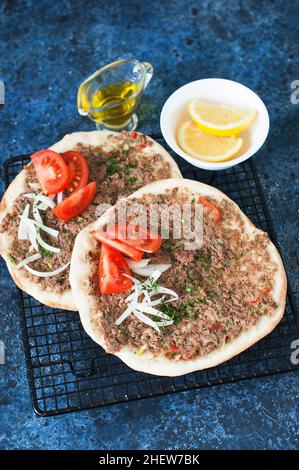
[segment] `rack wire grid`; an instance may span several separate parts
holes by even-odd
[[[99,346],[93,342],[83,329],[77,313],[46,307],[30,296],[19,290],[20,305],[19,309],[30,392],[35,412],[43,416],[58,415],[63,413],[82,410],[144,398],[258,377],[266,376],[298,369],[299,365],[291,364],[291,342],[299,337],[299,320],[292,294],[289,288],[285,314],[281,322],[272,333],[244,352],[218,367],[174,378],[151,375],[134,371],[121,362],[116,356],[108,354]],[[178,157],[168,148],[180,167],[184,177],[211,184],[224,192],[237,203],[249,218],[259,227],[267,232],[277,246],[277,242],[255,167],[251,160],[224,171],[210,172],[195,168]],[[6,187],[29,160],[28,154],[8,159],[4,164],[3,175]],[[152,136],[167,148],[160,134]]]

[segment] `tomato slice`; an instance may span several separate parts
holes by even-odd
[[[131,273],[127,263],[121,254],[117,251],[102,243],[100,258],[99,263],[99,289],[102,294],[111,294],[123,292],[131,289],[132,285],[132,280],[124,276],[124,274],[130,275]]]
[[[161,237],[157,234],[152,232],[149,230],[144,228],[139,225],[122,223],[123,224],[115,224],[107,227],[107,236],[110,238],[117,239],[124,243],[137,249],[149,253],[156,253],[159,249],[161,245],[162,241]]]
[[[62,154],[63,159],[68,166],[70,179],[67,189],[70,193],[76,192],[86,186],[88,181],[89,171],[87,162],[85,158],[82,154],[77,151],[69,151]]]
[[[206,199],[204,197],[200,197],[199,200],[202,205],[210,209],[214,214],[214,222],[219,222],[222,218],[221,212],[219,210],[215,205],[211,203]]]
[[[52,211],[58,218],[64,221],[68,221],[74,217],[80,214],[89,207],[95,196],[96,188],[96,182],[91,182],[86,186],[65,199],[55,207]]]
[[[141,251],[136,249],[136,248],[129,246],[122,242],[121,241],[112,239],[108,237],[106,232],[100,230],[96,230],[92,232],[95,238],[102,243],[103,243],[118,251],[127,256],[135,260],[135,261],[139,261],[141,260],[144,253]]]
[[[35,153],[31,155],[31,159],[33,163],[38,179],[42,187],[43,192],[47,195],[52,194],[56,194],[61,191],[62,191],[68,186],[69,182],[69,172],[68,168],[61,155],[49,149],[45,149]]]

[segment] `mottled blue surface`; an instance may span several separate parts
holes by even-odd
[[[76,90],[79,83],[94,70],[116,58],[132,56],[154,64],[155,74],[140,110],[140,129],[146,132],[158,131],[160,110],[165,100],[175,89],[191,80],[208,77],[223,77],[240,81],[258,92],[268,107],[271,120],[271,131],[266,144],[255,158],[265,191],[293,288],[298,288],[296,248],[298,228],[298,157],[299,137],[298,130],[299,106],[290,103],[291,82],[299,78],[298,40],[299,36],[299,2],[273,1],[223,1],[219,0],[154,2],[118,1],[0,1],[0,77],[6,84],[6,104],[0,108],[0,159],[51,145],[69,131],[93,129],[92,123],[80,117],[76,110]],[[29,396],[14,285],[1,261],[0,296],[1,302],[0,337],[6,344],[7,364],[0,367],[0,449],[86,449],[183,448],[214,449],[241,448],[298,449],[298,395],[299,373],[294,373],[158,398],[53,418],[42,418],[34,415]]]

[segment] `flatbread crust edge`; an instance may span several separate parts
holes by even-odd
[[[287,283],[284,267],[280,256],[275,246],[269,240],[268,250],[272,260],[276,263],[277,268],[272,296],[278,307],[271,317],[263,316],[258,321],[255,328],[243,333],[237,338],[219,349],[203,357],[187,361],[182,360],[172,361],[161,355],[155,356],[147,352],[140,356],[135,354],[129,347],[123,347],[119,352],[115,353],[122,361],[135,370],[162,376],[180,376],[195,371],[213,367],[226,361],[245,350],[271,332],[282,318],[285,307]],[[81,321],[86,332],[95,342],[105,348],[105,341],[91,320],[91,313],[96,304],[95,300],[87,291],[90,266],[86,261],[86,255],[92,248],[96,246],[96,242],[90,232],[96,224],[99,228],[105,224],[112,209],[108,211],[93,224],[81,231],[76,238],[71,261],[70,280],[79,311]],[[226,199],[232,202],[227,196],[217,189],[199,182],[185,179],[168,179],[147,185],[129,196],[129,198],[142,197],[145,193],[159,194],[164,193],[166,189],[178,187],[182,188],[186,187],[192,191],[198,193],[218,199]],[[245,223],[245,230],[253,237],[262,231],[256,228],[238,206],[234,203]]]
[[[30,281],[30,279],[23,275],[24,271],[16,268],[9,260],[8,254],[10,253],[10,238],[5,232],[0,234],[0,253],[5,260],[9,271],[16,284],[19,288],[35,298],[42,303],[50,307],[76,311],[77,307],[71,289],[63,293],[53,292],[44,290],[37,284]],[[110,134],[116,135],[120,135],[116,132],[102,131],[92,131],[90,132],[77,132],[68,134],[50,148],[58,153],[62,153],[73,149],[77,144],[81,144],[85,146],[95,147],[101,145],[111,145],[107,139]],[[9,211],[17,197],[25,190],[26,173],[23,169],[10,184],[1,201],[0,206],[0,222]],[[176,178],[182,178],[179,168],[168,152],[157,142],[147,136],[153,142],[152,146],[143,150],[143,155],[148,154],[149,158],[155,153],[160,153],[164,161],[170,164],[172,176]]]

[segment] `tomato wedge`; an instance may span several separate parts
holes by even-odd
[[[82,154],[77,151],[69,151],[62,154],[63,159],[67,165],[69,170],[69,184],[67,190],[71,193],[75,192],[81,189],[86,186],[88,181],[89,171],[87,162],[85,158]]]
[[[127,263],[123,257],[120,253],[104,244],[102,244],[100,257],[99,264],[99,289],[102,294],[111,294],[123,292],[131,289],[132,285],[132,280],[124,276],[124,274],[130,275],[131,273]]]
[[[80,214],[89,207],[95,196],[96,188],[96,182],[91,182],[86,186],[65,199],[55,207],[52,211],[58,218],[64,221],[68,221],[74,217]]]
[[[35,153],[31,155],[31,159],[33,163],[38,179],[42,187],[43,192],[47,195],[54,194],[64,190],[69,184],[69,171],[68,167],[63,159],[61,155],[49,149],[45,149]]]
[[[161,237],[157,234],[152,232],[149,230],[144,228],[139,225],[122,223],[123,224],[115,224],[107,227],[107,236],[113,239],[117,239],[126,244],[144,252],[151,253],[156,253],[159,249],[161,245],[162,241]]]
[[[136,249],[136,248],[129,246],[122,242],[118,240],[116,240],[109,238],[106,232],[100,230],[96,230],[92,232],[95,238],[102,243],[107,245],[112,248],[133,259],[136,261],[140,261],[141,260],[144,253],[141,251]]]
[[[215,205],[211,203],[206,199],[204,197],[200,197],[199,200],[202,205],[210,209],[214,214],[214,222],[219,222],[222,218],[221,212],[219,210]]]

